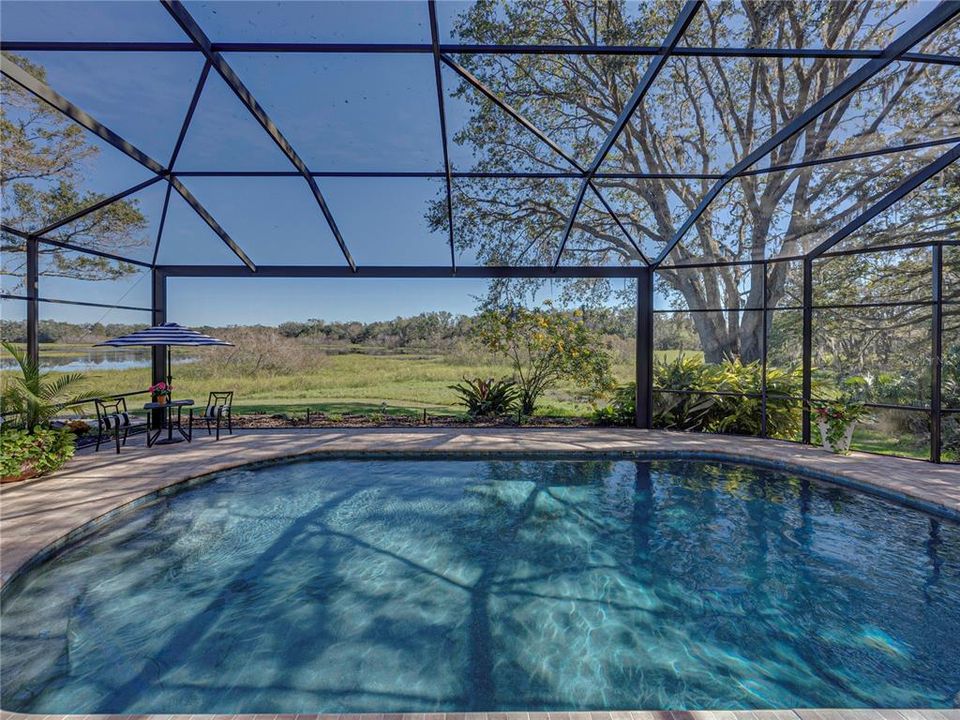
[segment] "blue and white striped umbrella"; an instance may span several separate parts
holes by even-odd
[[[181,326],[176,323],[164,323],[164,324],[152,327],[96,344],[98,346],[209,346],[213,345],[232,346],[232,343],[214,338],[194,330]]]
[[[172,385],[172,360],[170,352],[170,346],[233,346],[233,343],[218,339],[179,325],[175,323],[166,323],[152,327],[96,344],[98,346],[167,346],[167,383]]]

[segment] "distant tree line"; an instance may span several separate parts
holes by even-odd
[[[413,348],[451,349],[470,337],[477,316],[438,311],[380,321],[328,321],[320,319],[282,322],[275,330],[283,337],[333,345],[382,347],[392,349]],[[47,319],[39,322],[38,334],[41,343],[90,343],[142,329],[147,324],[95,323],[73,323]],[[632,309],[614,308],[594,308],[582,310],[585,324],[593,331],[601,335],[629,339],[635,338],[635,314]],[[680,316],[660,315],[657,326],[663,330],[657,337],[669,347],[677,347],[672,338],[686,336],[687,347],[693,347],[695,337],[689,323]],[[25,320],[0,320],[0,336],[9,342],[22,343],[26,341]],[[195,329],[217,336],[228,337],[238,329],[263,326],[204,326]]]
[[[333,322],[317,319],[281,323],[278,327],[280,334],[288,337],[317,339],[334,344],[368,345],[395,348],[410,348],[423,347],[438,348],[451,347],[470,336],[476,322],[476,316],[439,311],[423,313],[409,317],[400,317],[390,320],[368,322],[348,321]],[[584,311],[585,322],[589,328],[600,334],[628,338],[635,337],[635,315],[632,309],[601,308]]]

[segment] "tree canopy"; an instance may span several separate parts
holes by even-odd
[[[4,100],[0,108],[0,153],[3,157],[0,172],[4,224],[25,232],[36,231],[105,199],[105,195],[86,188],[85,174],[100,152],[84,129],[4,77],[0,86]],[[49,238],[81,247],[103,250],[123,255],[152,241],[146,234],[147,222],[135,199],[125,199],[110,204],[48,234]],[[40,275],[92,280],[113,280],[135,272],[135,265],[69,251],[50,245],[40,244]],[[0,237],[0,250],[4,255],[2,270],[5,291],[22,290],[25,259],[25,239],[4,231]],[[5,53],[4,58],[15,62],[41,81],[45,80],[45,69],[22,58]]]
[[[862,60],[830,58],[746,58],[671,56],[599,170],[603,173],[661,173],[664,179],[597,178],[598,187],[648,257],[656,258],[715,182],[714,177],[679,179],[676,174],[720,175],[863,64]],[[672,270],[672,266],[706,262],[754,261],[802,255],[945,150],[934,147],[742,176],[731,181],[666,258],[658,279],[677,307],[695,309],[761,307],[763,266],[728,265],[701,270]],[[455,59],[583,165],[591,161],[650,62],[649,57],[610,55],[462,54]],[[960,73],[955,66],[898,62],[885,69],[754,166],[765,169],[952,136],[960,126]],[[842,2],[740,3],[727,0],[703,5],[681,41],[684,46],[880,49],[918,18],[917,8],[906,2]],[[462,247],[487,264],[537,264],[552,262],[579,187],[579,179],[456,179],[454,203],[456,234]],[[501,2],[481,1],[461,16],[456,31],[462,41],[481,43],[523,43],[660,45],[675,19],[680,3],[596,3],[585,0]],[[453,141],[472,149],[474,171],[572,171],[563,158],[464,81],[455,92],[471,107],[470,119]],[[958,228],[957,174],[944,173],[900,204],[894,222],[877,222],[849,241],[875,245],[916,241],[918,232],[933,241]],[[575,222],[561,262],[578,266],[639,263],[635,247],[589,191]],[[708,312],[693,315],[707,357],[741,356],[748,361],[760,357],[761,314]],[[930,37],[919,50],[939,53],[956,47],[960,25],[955,23]],[[775,266],[766,284],[770,304],[777,304],[787,290],[790,265]],[[611,289],[600,281],[576,281],[570,296],[584,297],[585,287],[602,294]],[[443,221],[440,206],[431,215],[436,226]]]

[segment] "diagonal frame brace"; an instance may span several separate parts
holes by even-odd
[[[960,142],[945,153],[907,178],[903,182],[866,210],[817,246],[806,255],[807,259],[815,259],[831,249],[886,210],[903,199],[910,193],[955,162],[960,158]]]
[[[211,65],[209,61],[205,61],[186,112],[173,150],[168,163],[168,167],[172,174],[188,131],[208,78]],[[154,248],[152,264],[157,265],[171,197],[172,184],[168,184],[165,194],[158,226]]]
[[[592,179],[627,125],[686,31],[703,2],[699,0],[688,0],[682,8],[658,53],[652,59],[639,83],[626,103],[586,172],[581,188],[567,221],[553,264],[554,270],[559,266],[576,217],[582,204],[587,185]]]
[[[197,213],[248,267],[255,271],[256,267],[250,259],[191,193],[190,194],[179,180],[171,175],[167,168],[103,124],[10,60],[5,57],[0,69],[2,74],[25,90],[59,111],[73,121],[100,137],[109,144],[163,179],[172,184]],[[130,193],[126,192],[112,198],[117,201]],[[88,210],[93,211],[105,205],[100,205]]]
[[[428,6],[431,34],[439,115],[442,150],[445,176],[448,228],[451,262],[451,268],[455,272],[457,267],[453,218],[452,182],[452,170],[449,155],[444,95],[441,68],[441,58],[439,48],[439,34],[435,0],[428,0]]]
[[[213,49],[212,43],[200,26],[179,0],[161,0],[162,4],[181,28],[230,88],[306,181],[340,249],[351,269],[355,272],[357,267],[337,225],[326,201],[309,169],[280,130],[219,52]]]

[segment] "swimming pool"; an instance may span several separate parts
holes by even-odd
[[[324,459],[233,470],[134,510],[17,578],[3,591],[0,654],[3,709],[38,713],[250,713],[790,707],[949,707],[960,689],[960,528],[954,523],[871,496],[773,470],[713,461],[606,459],[502,460]]]

